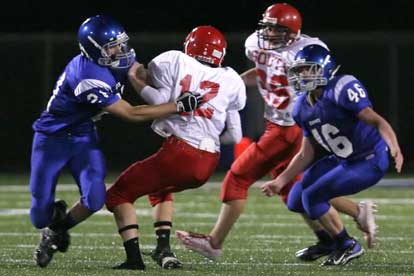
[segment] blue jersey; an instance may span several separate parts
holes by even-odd
[[[95,129],[94,121],[100,117],[103,108],[112,104],[119,100],[126,80],[126,71],[112,71],[108,68],[100,66],[79,54],[70,61],[56,83],[51,97],[48,102],[46,109],[34,123],[33,128],[36,132],[40,132],[46,134],[52,134],[66,131],[75,134],[84,134],[89,133]]]
[[[357,114],[365,108],[372,106],[365,88],[354,76],[348,75],[340,75],[331,79],[325,87],[322,95],[312,106],[307,94],[301,96],[295,106],[293,114],[295,122],[303,129],[304,136],[309,137],[311,134],[315,140],[328,151],[343,159],[352,159],[362,157],[381,149],[385,149],[386,145],[379,132],[376,128],[358,119]]]

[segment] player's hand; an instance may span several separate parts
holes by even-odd
[[[404,159],[400,149],[398,148],[396,149],[392,149],[390,153],[394,160],[395,164],[395,168],[398,173],[400,173],[402,168],[403,162]]]
[[[192,92],[186,92],[181,95],[175,100],[177,111],[178,112],[188,112],[196,110],[202,102],[202,97],[200,94]]]
[[[261,190],[263,194],[269,197],[271,197],[275,195],[280,193],[280,192],[284,186],[284,184],[280,181],[277,180],[279,179],[274,179],[276,180],[269,181],[265,183],[261,186]]]
[[[145,68],[143,64],[137,62],[133,62],[135,63],[129,68],[128,74],[130,77],[134,77],[144,81],[148,80],[147,79],[147,73]]]

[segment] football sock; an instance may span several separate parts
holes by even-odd
[[[140,251],[139,245],[139,241],[138,237],[125,241],[124,243],[123,243],[127,257],[127,262],[130,263],[134,263],[143,264],[143,262]]]
[[[168,248],[169,250],[170,246],[169,242],[170,240],[170,234],[171,230],[169,229],[160,229],[155,231],[157,238],[157,249]]]
[[[157,229],[155,232],[157,240],[157,245],[156,249],[159,250],[166,248],[170,249],[170,237],[171,229]],[[169,221],[159,221],[154,223],[154,227],[156,228],[162,226],[167,226],[172,227],[172,223]]]
[[[316,236],[317,236],[319,240],[323,245],[327,245],[327,246],[331,245],[335,243],[334,241],[327,231],[323,230],[319,230],[314,232]]]
[[[56,232],[57,231],[67,231],[79,223],[73,218],[73,217],[69,211],[65,217],[64,219],[58,222],[54,223],[49,226],[50,229]]]
[[[336,236],[335,237],[336,247],[339,249],[344,249],[348,247],[349,247],[352,242],[352,239],[348,234],[345,227],[344,227],[342,231]]]

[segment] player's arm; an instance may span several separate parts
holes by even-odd
[[[135,62],[130,68],[128,72],[128,78],[132,86],[137,93],[140,94],[143,88],[147,85],[149,80],[147,71],[144,66],[144,65],[137,62]]]
[[[164,88],[155,88],[151,86],[150,78],[148,72],[143,65],[138,63],[134,63],[131,67],[128,72],[128,78],[132,86],[137,93],[148,103],[153,105],[157,105],[167,103],[169,100],[170,91]]]
[[[202,101],[200,97],[189,92],[183,94],[173,102],[168,103],[159,105],[144,105],[134,106],[130,105],[126,100],[121,99],[110,105],[103,108],[105,111],[115,115],[125,120],[135,122],[139,122],[156,119],[158,118],[167,116],[174,113],[181,112],[189,112],[195,110],[199,105]]]
[[[167,116],[176,112],[177,110],[176,104],[173,102],[165,104],[159,105],[144,105],[134,106],[130,105],[127,101],[121,99],[116,102],[102,109],[108,112],[125,120],[135,122],[141,122]]]
[[[370,107],[366,107],[358,113],[358,118],[368,124],[372,125],[376,127],[387,144],[390,150],[390,154],[394,159],[397,172],[401,172],[403,161],[403,156],[401,152],[399,144],[395,133],[390,124],[381,116],[377,113]]]
[[[231,110],[227,112],[226,117],[226,128],[224,132],[220,135],[220,143],[225,145],[228,144],[234,144],[239,143],[242,137],[241,121],[239,113],[237,110]]]
[[[257,82],[256,78],[257,76],[256,72],[256,68],[252,68],[246,71],[241,74],[240,75],[240,76],[247,87],[256,86]]]
[[[301,149],[294,157],[286,169],[275,179],[267,182],[261,186],[262,192],[267,196],[273,196],[278,193],[292,180],[300,173],[304,171],[312,162],[314,158],[315,154],[315,150],[314,145],[311,140],[312,139],[304,136],[302,143]]]

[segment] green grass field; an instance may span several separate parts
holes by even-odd
[[[113,271],[110,267],[124,261],[124,251],[111,214],[101,211],[72,230],[72,244],[67,254],[57,253],[48,268],[37,268],[32,259],[32,255],[39,238],[39,232],[32,227],[28,215],[30,204],[30,195],[25,185],[9,186],[0,185],[0,275],[175,275],[356,275],[414,275],[414,188],[374,188],[352,197],[355,201],[370,198],[377,202],[379,209],[377,220],[379,227],[378,245],[360,258],[343,267],[328,268],[319,266],[322,260],[311,263],[299,262],[294,256],[295,251],[314,242],[314,237],[297,214],[288,211],[278,198],[264,198],[257,187],[251,187],[247,208],[228,238],[222,258],[217,262],[213,263],[181,247],[173,236],[171,243],[175,252],[185,265],[183,269],[172,271],[162,270],[148,257],[144,257],[148,269],[144,272]],[[214,224],[221,205],[219,198],[219,184],[206,184],[203,188],[183,192],[175,195],[176,216],[174,222],[174,229],[178,229],[208,232]],[[135,204],[141,231],[140,243],[144,251],[150,251],[155,245],[150,208],[146,198],[141,198]],[[74,186],[59,185],[57,195],[71,204],[77,200],[78,193]],[[342,215],[349,232],[362,241],[362,235],[356,228],[352,219]],[[18,180],[4,181],[5,177],[0,184],[18,184]]]

